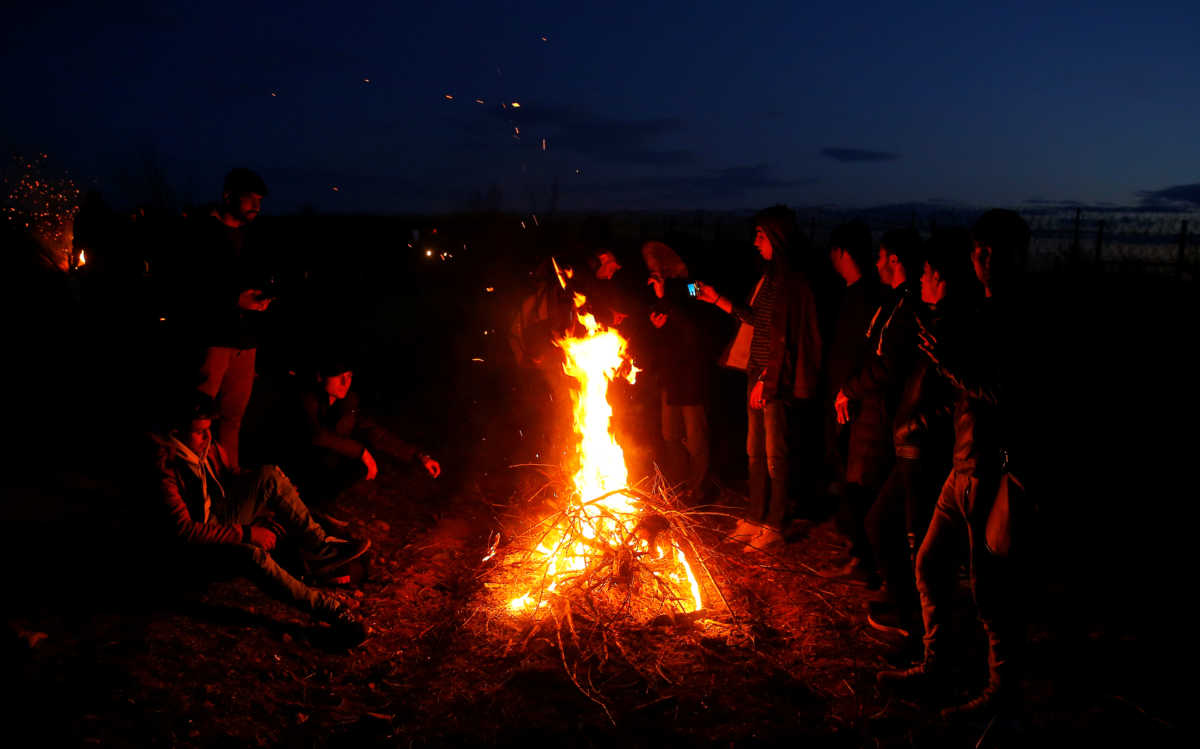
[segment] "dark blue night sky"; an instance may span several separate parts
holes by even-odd
[[[560,209],[742,209],[776,201],[853,207],[905,201],[949,200],[976,204],[1019,205],[1030,199],[1138,204],[1158,191],[1200,183],[1200,5],[1189,2],[1094,3],[1038,2],[794,3],[431,3],[373,2],[41,3],[5,14],[2,140],[12,150],[46,153],[85,186],[98,185],[117,202],[139,200],[147,161],[164,171],[179,201],[213,200],[230,165],[259,169],[273,189],[268,211],[287,212],[309,203],[322,211],[403,212],[471,208],[496,184],[507,209],[545,208],[557,181]],[[1200,199],[1198,189],[1167,194]]]

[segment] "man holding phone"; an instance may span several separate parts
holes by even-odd
[[[235,168],[225,177],[221,205],[193,222],[173,268],[172,290],[177,309],[169,318],[186,347],[203,349],[196,386],[216,401],[218,416],[217,431],[220,443],[226,448],[230,469],[239,469],[239,430],[251,393],[254,379],[258,329],[262,313],[267,310],[275,294],[266,258],[250,240],[248,228],[258,216],[268,190],[262,177],[248,168]]]

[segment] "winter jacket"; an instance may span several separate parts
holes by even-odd
[[[776,279],[777,289],[771,323],[771,345],[769,359],[763,371],[746,373],[754,380],[761,380],[764,384],[764,396],[767,400],[790,398],[806,399],[818,396],[822,350],[822,341],[814,292],[808,277],[801,272],[790,272]],[[733,304],[732,311],[740,322],[753,326],[753,310],[749,305]]]
[[[917,351],[915,330],[917,314],[926,328],[936,335],[945,333],[945,309],[928,309],[920,302],[912,298],[909,305],[909,323],[914,326],[913,335],[908,342],[911,365],[899,391],[895,411],[893,436],[896,457],[908,460],[920,460],[925,452],[949,442],[949,417],[953,401],[953,393],[930,359]]]
[[[419,452],[417,447],[397,437],[361,412],[357,393],[349,392],[346,397],[331,404],[325,392],[315,388],[300,394],[300,404],[303,416],[305,448],[331,451],[347,458],[360,459],[365,449],[386,454],[400,461],[412,461]]]
[[[1010,449],[1008,427],[1005,422],[1003,409],[1009,407],[1009,394],[1012,384],[1012,358],[1016,355],[1011,343],[1010,320],[997,302],[990,299],[984,301],[969,319],[968,327],[959,335],[946,337],[939,335],[939,343],[935,352],[937,371],[955,391],[952,415],[954,430],[953,464],[956,472],[974,475],[997,475],[1002,467],[1002,451]]]
[[[214,441],[203,455],[197,455],[175,437],[152,435],[155,453],[155,466],[156,494],[161,512],[160,517],[171,529],[175,538],[186,544],[234,544],[248,542],[249,527],[223,524],[217,521],[212,511],[213,505],[224,505],[226,496],[223,481],[229,477],[222,449]]]
[[[190,221],[184,238],[166,270],[171,309],[168,313],[168,322],[178,333],[200,345],[251,349],[256,347],[263,312],[242,309],[237,303],[241,293],[250,288],[269,293],[274,280],[267,259],[248,238],[248,227],[230,228],[213,215],[206,215]]]

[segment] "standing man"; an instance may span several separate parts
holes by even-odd
[[[1013,211],[995,209],[985,213],[972,228],[974,244],[970,259],[984,296],[960,340],[922,330],[921,348],[953,391],[953,467],[944,484],[916,561],[916,577],[925,629],[923,661],[907,670],[880,672],[880,682],[905,683],[947,680],[949,665],[943,652],[956,573],[955,553],[965,535],[970,555],[970,579],[974,600],[988,640],[989,683],[980,696],[942,711],[945,717],[976,716],[1015,708],[1019,694],[1018,656],[1021,645],[1020,625],[1010,563],[987,549],[985,530],[1002,472],[1006,470],[1012,432],[1004,417],[1013,411],[1014,365],[1018,340],[1013,337],[1014,312],[1011,284],[1031,241],[1028,225]]]
[[[831,266],[844,284],[827,356],[827,376],[833,405],[826,413],[827,448],[834,454],[835,477],[840,485],[838,526],[850,543],[849,560],[839,573],[844,577],[877,589],[879,584],[873,557],[864,528],[865,515],[885,470],[890,445],[887,441],[886,408],[879,388],[862,388],[856,399],[850,400],[845,391],[846,382],[863,369],[872,355],[869,326],[880,304],[879,283],[868,274],[874,245],[870,230],[861,220],[838,225],[831,234],[829,256]]]
[[[696,304],[687,293],[688,268],[674,251],[664,243],[651,241],[643,245],[643,256],[649,261],[655,254],[671,256],[678,260],[678,267],[652,270],[648,280],[658,301],[651,307],[649,319],[654,329],[651,333],[647,353],[651,358],[647,365],[657,377],[661,401],[661,429],[664,445],[663,464],[664,472],[673,484],[683,484],[690,504],[697,504],[704,498],[709,462],[709,427],[706,409],[709,361],[707,341],[696,317]]]
[[[809,399],[817,395],[822,343],[811,279],[802,270],[809,247],[796,227],[794,213],[785,206],[776,205],[756,215],[754,245],[767,266],[748,305],[736,304],[709,285],[697,283],[697,297],[712,304],[754,329],[746,368],[748,419],[747,449],[750,478],[750,504],[747,518],[740,521],[731,538],[747,543],[747,550],[761,550],[783,541],[782,529],[788,503],[788,430],[786,404],[794,398]]]
[[[225,177],[221,205],[192,222],[181,256],[175,259],[173,281],[176,309],[170,318],[186,340],[183,345],[202,349],[197,387],[217,402],[217,438],[226,451],[231,470],[239,470],[239,437],[242,420],[252,393],[260,319],[274,298],[274,278],[261,251],[249,241],[248,230],[261,211],[262,203],[269,191],[260,175],[246,168],[235,168]]]

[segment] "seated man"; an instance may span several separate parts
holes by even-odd
[[[296,541],[305,562],[316,568],[328,568],[356,559],[367,551],[371,542],[337,539],[329,535],[315,522],[291,482],[277,466],[267,466],[257,471],[232,472],[227,466],[223,448],[212,440],[211,425],[217,409],[211,397],[199,391],[186,396],[169,416],[164,433],[154,435],[156,495],[163,519],[172,529],[174,539],[203,570],[227,569],[250,578],[265,592],[333,625],[335,636],[345,646],[356,646],[366,638],[366,629],[361,620],[335,598],[303,583],[277,563],[271,554],[277,543],[277,530]]]
[[[292,436],[293,444],[282,464],[318,509],[320,516],[336,526],[346,526],[345,522],[324,513],[345,490],[362,479],[374,480],[379,472],[375,453],[385,454],[398,461],[419,461],[427,473],[435,479],[442,472],[439,463],[413,445],[400,439],[360,411],[358,395],[350,392],[353,376],[352,368],[345,359],[331,356],[319,365],[315,386],[303,390],[299,395],[299,409],[291,417],[300,422]]]

